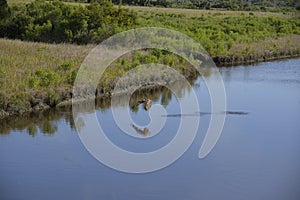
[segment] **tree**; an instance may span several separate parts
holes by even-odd
[[[0,21],[8,17],[8,16],[10,12],[9,13],[9,8],[7,2],[7,0],[0,0]]]

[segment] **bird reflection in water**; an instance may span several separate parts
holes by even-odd
[[[147,136],[151,133],[150,132],[149,128],[145,127],[143,128],[145,129],[142,129],[138,127],[133,124],[132,125],[132,126],[138,134],[145,136]]]

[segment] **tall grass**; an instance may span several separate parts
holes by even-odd
[[[27,42],[15,40],[0,39],[0,99],[3,103],[4,99],[9,102],[12,99],[21,98],[25,99],[34,96],[38,93],[51,95],[53,102],[58,98],[55,93],[59,90],[63,91],[67,90],[70,91],[79,66],[94,45],[51,44]],[[247,59],[250,57],[256,61],[261,61],[257,59],[264,57],[273,58],[296,55],[300,55],[300,35],[294,35],[276,38],[269,38],[262,41],[250,43],[235,43],[226,54],[218,55],[220,57],[239,57]],[[165,55],[171,59],[167,60],[162,57],[155,57],[155,52],[149,51],[147,52],[138,52],[131,54],[125,55],[114,62],[112,66],[107,69],[101,80],[99,87],[107,91],[111,90],[119,77],[125,74],[129,70],[140,64],[155,63],[167,64],[182,72],[186,72],[185,76],[191,76],[190,72],[186,69],[188,63],[171,54]],[[124,85],[126,91],[126,84],[131,83],[129,82]]]
[[[270,56],[276,57],[285,56],[300,55],[300,35],[292,35],[288,36],[282,37],[276,39],[274,38],[268,38],[264,40],[258,42],[246,43],[248,44],[242,43],[235,43],[231,49],[229,50],[228,55],[237,55],[242,54],[245,56],[251,55],[255,57]]]
[[[82,45],[82,46],[67,44],[61,44],[57,45],[53,44],[26,42],[15,40],[0,39],[0,93],[4,93],[6,97],[10,97],[16,94],[25,92],[26,93],[30,92],[35,89],[43,91],[51,89],[47,85],[43,85],[40,87],[33,88],[29,86],[30,81],[36,77],[38,71],[58,74],[58,79],[54,85],[50,87],[61,87],[70,88],[72,85],[67,80],[73,70],[77,70],[80,64],[93,46],[90,45],[86,46]],[[69,69],[65,66],[67,65],[75,69]]]

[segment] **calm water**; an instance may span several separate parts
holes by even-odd
[[[203,160],[198,159],[198,153],[210,120],[210,101],[204,81],[200,77],[192,81],[200,103],[201,113],[200,127],[197,136],[192,145],[180,159],[168,167],[155,172],[144,174],[129,174],[116,171],[107,167],[99,162],[90,155],[81,142],[73,124],[71,110],[50,111],[1,121],[0,130],[0,199],[120,199],[124,200],[173,199],[183,200],[216,199],[250,200],[257,199],[300,200],[300,59],[293,59],[284,61],[264,63],[253,66],[245,66],[225,68],[220,68],[226,90],[228,111],[240,111],[245,113],[241,115],[237,113],[227,115],[225,125],[220,139],[210,154]],[[108,102],[103,100],[98,102],[99,106],[96,114],[104,130],[109,133],[110,140],[122,148],[135,152],[149,152],[164,146],[173,138],[180,121],[180,117],[167,117],[166,125],[158,135],[145,139],[143,137],[151,136],[151,130],[147,131],[132,127],[132,134],[138,134],[140,138],[135,138],[122,133],[113,121],[112,113]],[[133,97],[130,111],[133,121],[141,126],[147,125],[149,121],[148,111],[144,110],[142,105],[137,106],[134,102],[144,97],[151,98],[154,104],[163,104],[168,114],[176,114],[180,113],[177,99],[167,88],[156,88],[146,93],[142,91],[138,93]],[[181,95],[177,98],[183,98],[189,96],[189,91],[179,85],[178,90]],[[120,104],[117,109],[127,108],[120,98]]]

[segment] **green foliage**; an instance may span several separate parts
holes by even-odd
[[[197,41],[213,56],[230,54],[231,50],[236,43],[249,43],[256,42],[270,38],[276,38],[300,33],[300,25],[297,17],[286,18],[282,17],[281,18],[274,16],[264,17],[248,14],[250,15],[239,15],[220,17],[213,17],[211,15],[196,17],[191,17],[175,18],[172,15],[152,13],[151,16],[142,16],[139,21],[141,25],[154,26],[169,28],[185,33]],[[217,14],[222,15],[222,13],[214,13]]]
[[[77,70],[73,70],[70,74],[70,76],[69,76],[67,81],[68,83],[73,85],[74,82],[77,76]]]
[[[7,0],[0,0],[0,22],[7,18],[10,12],[7,2]]]
[[[34,89],[38,88],[39,87],[48,87],[48,86],[57,84],[59,81],[59,76],[54,72],[50,70],[46,70],[40,69],[36,71],[34,75],[29,81],[29,86]]]
[[[0,36],[3,37],[14,38],[34,41],[53,42],[64,42],[79,43],[100,42],[113,34],[126,29],[136,23],[136,14],[132,11],[122,9],[122,12],[113,6],[109,1],[105,0],[97,2],[94,2],[85,7],[68,5],[58,1],[48,2],[44,0],[37,0],[24,6],[23,4],[11,7],[11,13],[8,19],[0,25]]]
[[[40,82],[39,78],[35,77],[34,77],[30,79],[29,82],[29,87],[31,88],[35,88],[33,89],[38,88],[39,84],[40,86]]]
[[[71,61],[66,61],[62,62],[62,64],[60,65],[60,69],[62,69],[64,71],[69,71],[74,68],[74,63]]]

